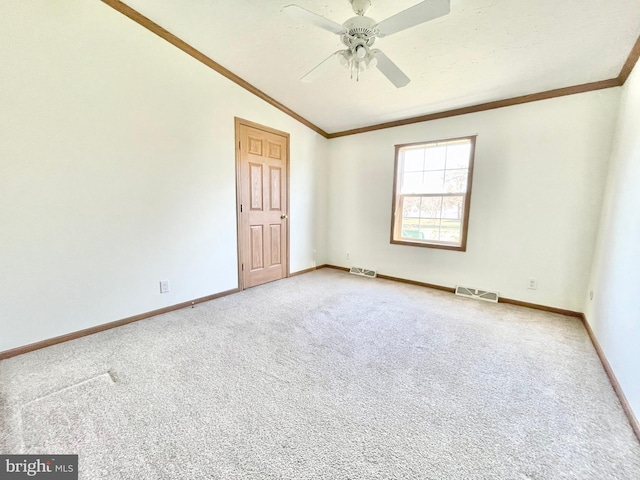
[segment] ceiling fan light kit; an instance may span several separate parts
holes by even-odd
[[[339,35],[342,42],[347,48],[334,53],[300,79],[304,82],[310,82],[321,76],[327,68],[331,67],[333,57],[337,56],[340,63],[351,71],[351,78],[359,79],[359,73],[369,68],[376,68],[392,83],[398,88],[406,86],[410,81],[409,77],[383,53],[379,50],[371,48],[377,38],[385,37],[428,21],[445,15],[450,12],[450,0],[425,0],[380,22],[365,15],[371,6],[371,0],[349,0],[356,16],[349,19],[342,24],[337,23],[294,4],[286,6],[283,10],[294,18]]]

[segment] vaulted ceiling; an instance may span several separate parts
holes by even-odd
[[[302,83],[300,78],[332,53],[343,48],[338,35],[300,22],[281,12],[283,6],[293,3],[340,23],[354,16],[349,0],[125,0],[126,4],[269,96],[326,132],[332,133],[573,86],[618,78],[638,41],[640,30],[640,2],[632,0],[451,0],[451,14],[375,41],[377,46],[411,78],[409,85],[398,90],[376,69],[365,70],[356,82],[338,62],[314,83]],[[367,15],[379,21],[416,4],[418,0],[373,0]]]

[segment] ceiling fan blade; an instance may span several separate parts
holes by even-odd
[[[328,57],[301,78],[301,82],[310,83],[314,81],[325,73],[329,70],[332,64],[331,60],[338,55],[339,55],[344,51],[337,51]]]
[[[386,19],[377,24],[380,37],[387,36],[450,13],[450,0],[425,0],[420,3]]]
[[[402,88],[408,84],[410,80],[399,67],[388,58],[385,54],[376,49],[375,54],[377,62],[376,66],[387,78],[392,83],[398,88]]]
[[[336,34],[342,34],[347,30],[344,26],[338,23],[314,13],[295,4],[291,4],[282,8],[282,10],[288,14],[293,18],[313,25]]]

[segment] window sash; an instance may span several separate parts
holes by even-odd
[[[402,242],[419,242],[432,243],[457,247],[461,246],[463,239],[465,219],[467,197],[466,192],[462,193],[426,194],[403,194],[397,195],[396,207],[394,212],[395,222],[395,240]],[[462,198],[462,208],[459,218],[443,217],[443,208],[441,205],[439,217],[432,217],[422,216],[420,212],[417,216],[405,216],[403,207],[405,198],[445,198],[448,197],[458,197]],[[424,220],[433,220],[437,221],[441,230],[443,222],[460,222],[460,242],[453,241],[428,239],[422,240],[419,238],[403,236],[404,219],[417,219],[419,224]]]

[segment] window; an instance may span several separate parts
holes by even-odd
[[[466,251],[466,243],[472,180],[473,164],[476,136],[415,144],[396,145],[392,220],[391,243]]]

